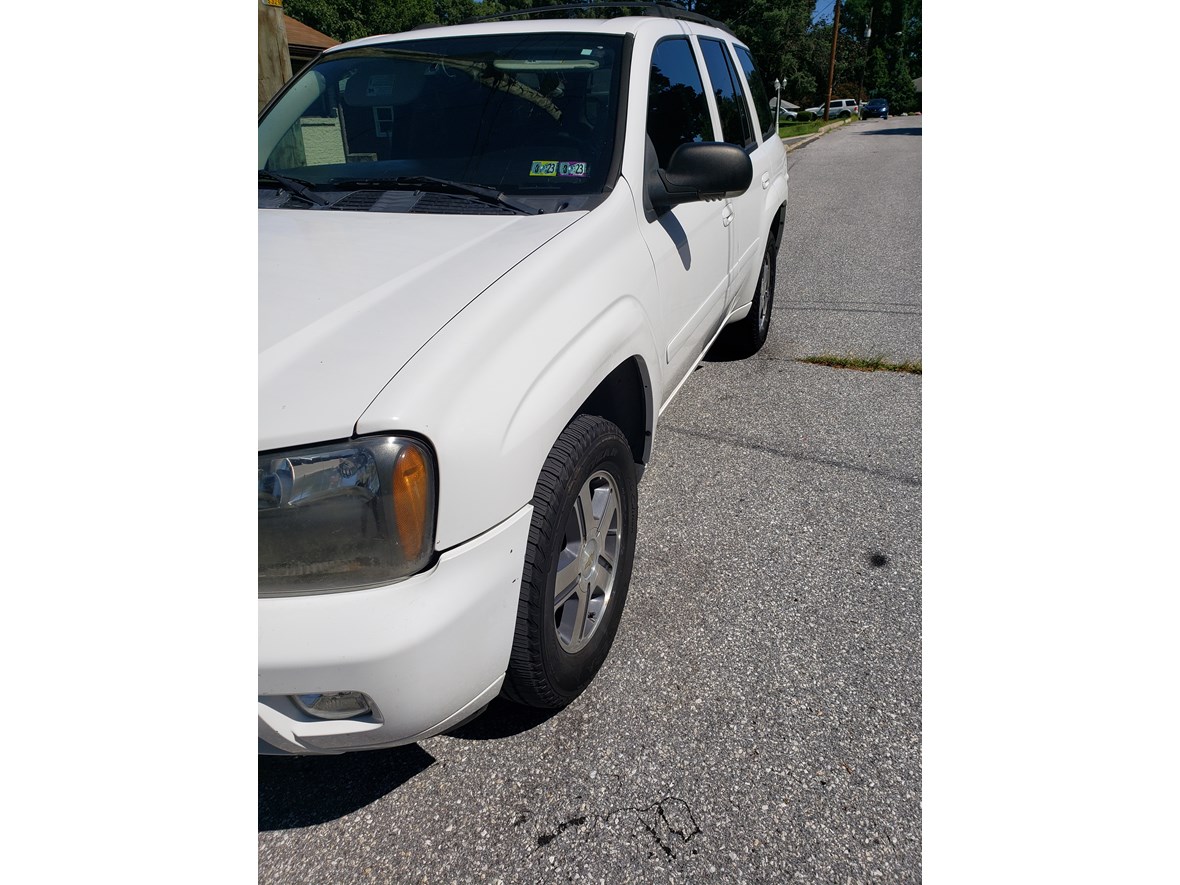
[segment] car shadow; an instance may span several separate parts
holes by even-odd
[[[517,704],[498,696],[488,706],[484,713],[469,722],[446,733],[450,737],[462,740],[477,741],[502,739],[526,732],[544,723],[561,711],[536,709]]]
[[[430,767],[436,760],[416,744],[382,750],[365,751],[334,756],[258,756],[259,832],[311,826],[338,819],[367,805],[396,789]]]
[[[341,818],[389,794],[430,767],[436,760],[418,744],[413,744],[382,750],[361,751],[332,756],[281,756],[259,755],[258,763],[259,832],[314,826]],[[560,711],[533,709],[497,697],[480,716],[446,733],[448,737],[470,741],[496,740],[520,734],[546,722]]]
[[[726,342],[723,338],[719,338],[709,349],[702,358],[702,362],[696,369],[702,368],[704,363],[734,362],[746,359],[747,357],[735,351],[733,347]]]
[[[888,135],[915,135],[920,136],[923,130],[919,127],[908,127],[904,128],[893,128],[887,129],[865,130],[858,134],[871,136]]]

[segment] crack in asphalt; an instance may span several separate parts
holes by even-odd
[[[559,823],[553,832],[543,833],[535,837],[537,850],[546,847],[569,828],[582,825],[591,817],[606,821],[619,814],[634,813],[643,829],[655,840],[658,847],[668,858],[676,859],[677,855],[673,848],[684,846],[702,831],[689,804],[678,796],[666,796],[644,807],[621,807],[602,814],[576,816]],[[670,818],[665,806],[676,802],[688,817],[677,825]],[[673,841],[673,836],[680,838],[679,846]],[[653,814],[654,818],[650,821],[644,816]],[[679,816],[673,811],[673,818]],[[655,856],[653,851],[649,856]]]
[[[773,455],[789,460],[808,463],[861,473],[916,488],[921,488],[921,479],[884,470],[880,470],[834,459],[820,458],[763,445],[748,439],[735,436],[710,433],[662,423],[658,429],[662,432],[669,432]]]
[[[890,307],[913,308],[920,311],[922,306],[920,301],[900,302],[870,301],[848,301],[799,299],[795,301],[788,301],[776,302],[776,304],[785,308],[796,307],[814,307],[818,306],[834,308],[849,305],[867,305],[873,307]]]
[[[900,315],[921,316],[921,310],[876,310],[861,308],[837,307],[823,307],[805,306],[785,305],[781,308],[786,311],[809,312],[833,312],[848,313],[852,312],[881,314]]]
[[[635,812],[641,823],[668,857],[675,860],[676,856],[672,849],[671,840],[662,837],[659,828],[661,821],[666,831],[679,837],[682,845],[686,845],[696,835],[702,832],[689,804],[678,797],[667,796],[643,809],[635,808],[621,808],[607,815],[629,811]],[[685,829],[676,829],[668,819],[664,806],[664,802],[676,802],[683,806],[692,824],[692,831],[686,834]],[[643,816],[644,812],[657,812],[657,819],[651,825]]]
[[[584,815],[569,819],[559,824],[555,832],[538,836],[536,838],[538,848],[546,846],[555,839],[570,826],[575,826],[580,825],[586,821],[586,816]]]

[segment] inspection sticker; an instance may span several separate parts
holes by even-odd
[[[567,177],[585,177],[588,173],[588,164],[584,161],[573,161],[571,162],[561,162],[559,165],[557,175]]]
[[[556,177],[558,168],[558,161],[532,161],[530,176]]]

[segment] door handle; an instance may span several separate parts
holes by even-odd
[[[770,176],[768,172],[762,175],[761,179],[762,189],[768,189],[770,182]]]
[[[729,205],[726,205],[723,210],[722,217],[723,225],[727,227],[729,226],[733,218],[733,213]]]

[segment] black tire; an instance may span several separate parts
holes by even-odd
[[[502,693],[516,703],[554,710],[568,704],[586,688],[602,665],[612,644],[626,599],[633,564],[638,506],[636,473],[629,443],[616,425],[598,416],[579,415],[567,426],[553,446],[538,479],[533,500],[534,509],[527,547],[512,651]],[[558,586],[559,573],[565,586]]]
[[[763,257],[754,296],[749,313],[742,319],[724,328],[715,345],[717,355],[726,358],[745,358],[756,354],[763,346],[767,338],[771,319],[776,281],[777,252],[774,232],[770,231]]]

